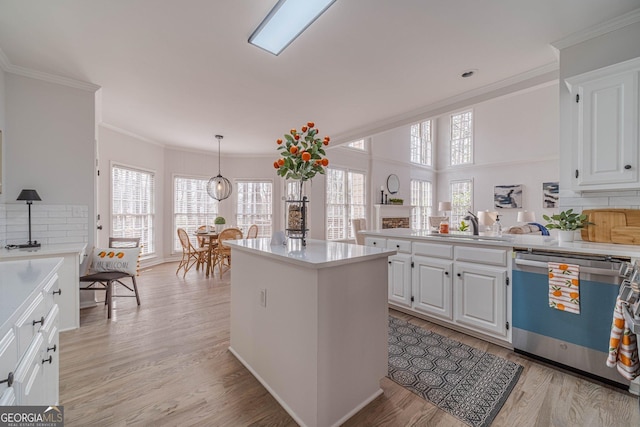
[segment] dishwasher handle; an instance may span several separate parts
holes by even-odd
[[[613,270],[598,268],[580,266],[580,272],[583,273],[599,275],[608,276],[619,277],[619,270]],[[534,267],[548,269],[548,264],[544,262],[528,260],[524,259],[516,258],[515,260],[515,264],[518,265]]]

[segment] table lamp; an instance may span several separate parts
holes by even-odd
[[[36,190],[32,189],[23,189],[16,200],[20,201],[23,200],[27,202],[28,208],[28,221],[29,239],[27,244],[16,245],[19,248],[30,248],[39,247],[42,245],[36,241],[32,241],[31,230],[31,206],[33,201],[42,201]]]
[[[438,207],[438,211],[443,212],[446,216],[446,213],[452,210],[452,207],[451,202],[447,201],[443,202],[439,202]]]
[[[526,211],[522,211],[518,212],[517,217],[517,222],[524,222],[528,223],[531,222],[535,222],[536,218],[535,217],[535,213],[533,212],[529,212],[525,210]]]

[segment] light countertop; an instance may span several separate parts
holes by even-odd
[[[286,245],[270,245],[271,238],[261,238],[257,239],[249,239],[224,242],[234,249],[257,254],[284,262],[288,262],[309,268],[324,268],[353,263],[379,258],[385,258],[396,253],[396,249],[392,250],[345,243],[311,239],[307,239],[307,245],[301,249],[295,250]]]
[[[466,233],[451,233],[445,237],[445,235],[433,234],[427,231],[396,228],[398,229],[367,230],[359,232],[366,236],[388,238],[397,238],[415,240],[421,240],[433,242],[465,244],[472,244],[480,246],[499,246],[520,249],[525,249],[567,252],[582,254],[619,256],[640,259],[640,246],[588,242],[579,240],[560,244],[557,239],[552,236],[506,234],[501,237],[485,236],[479,236],[473,237]]]
[[[37,257],[52,256],[56,256],[73,253],[77,253],[81,254],[85,253],[87,245],[86,243],[69,243],[65,244],[57,244],[43,245],[37,248],[9,249],[2,247],[0,250],[0,260],[20,258],[24,258],[32,256]]]
[[[0,276],[2,279],[0,282],[0,325],[4,325],[6,321],[10,318],[35,290],[39,286],[53,275],[55,270],[62,264],[63,258],[46,258],[44,259],[23,260],[15,261],[4,261],[0,262]]]

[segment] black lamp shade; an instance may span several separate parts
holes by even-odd
[[[16,200],[21,201],[41,201],[41,199],[36,190],[32,189],[23,189]]]

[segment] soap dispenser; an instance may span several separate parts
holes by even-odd
[[[494,236],[502,236],[502,227],[501,227],[499,215],[498,216],[497,214],[496,219],[492,226],[492,231]]]

